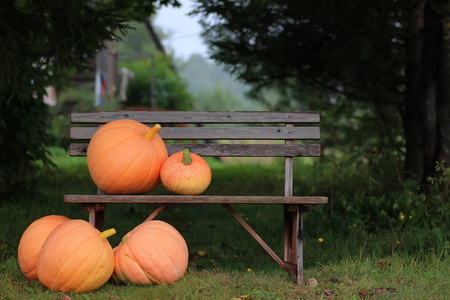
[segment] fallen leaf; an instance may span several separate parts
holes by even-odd
[[[380,269],[383,269],[383,262],[380,258],[377,262],[378,266],[379,264]]]
[[[362,289],[358,291],[359,295],[363,296],[367,295],[368,291],[366,289]]]
[[[324,289],[324,293],[328,296],[334,296],[334,292],[333,291],[328,289]]]
[[[396,294],[397,292],[395,288],[375,288],[370,290],[370,294],[371,296],[378,295],[385,293],[387,293]]]
[[[338,283],[339,282],[338,278],[334,277],[333,277],[328,280],[332,283]]]
[[[229,300],[235,300],[248,299],[249,296],[247,295],[242,295],[238,297],[234,297]]]

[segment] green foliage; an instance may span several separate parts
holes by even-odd
[[[165,55],[159,54],[153,54],[155,59],[139,59],[124,65],[135,74],[134,78],[130,81],[127,93],[127,98],[126,105],[133,106],[152,107],[152,96],[155,100],[157,109],[170,110],[189,110],[191,97],[187,90],[186,82],[176,75],[170,67],[170,61]],[[154,80],[155,95],[152,95],[152,80]]]
[[[427,179],[431,184],[442,185],[444,186],[445,190],[448,189],[448,186],[450,182],[450,169],[445,161],[440,161],[442,162],[437,162],[435,168],[436,175],[435,176],[431,176]],[[447,202],[448,200],[448,195],[447,197]]]
[[[398,157],[381,153],[373,156],[370,161],[358,160],[351,155],[342,157],[338,161],[335,157],[323,158],[305,166],[295,166],[317,184],[311,186],[307,180],[300,178],[294,184],[294,193],[325,194],[329,196],[329,207],[315,207],[316,216],[311,220],[306,217],[308,222],[321,224],[326,223],[333,228],[337,228],[348,229],[352,229],[374,234],[383,233],[387,230],[393,230],[397,232],[406,232],[418,228],[431,231],[430,238],[422,241],[432,243],[434,239],[445,240],[449,236],[441,233],[448,231],[447,225],[450,221],[450,211],[448,202],[443,201],[441,193],[437,188],[425,194],[415,180],[403,181],[400,176],[398,169]],[[317,235],[324,234],[326,230],[318,225]]]
[[[224,71],[222,67],[212,62],[206,60],[199,55],[195,54],[189,58],[187,62],[183,63],[180,68],[180,74],[189,84],[189,90],[192,92],[194,100],[193,101],[194,109],[200,111],[210,111],[233,110],[237,111],[244,110],[263,110],[265,106],[249,98],[245,95],[249,87],[242,82],[238,81],[235,77]]]
[[[41,98],[36,99],[31,96],[24,100],[15,102],[10,101],[0,104],[0,143],[2,151],[0,151],[0,197],[2,198],[21,191],[26,186],[31,183],[27,180],[33,178],[40,170],[33,162],[40,161],[49,166],[51,160],[46,147],[53,142],[52,136],[48,135],[46,129],[51,120],[49,110],[43,102]]]
[[[182,4],[177,0],[136,0],[132,1],[124,0],[108,0],[95,3],[102,9],[109,10],[113,11],[124,19],[132,20],[136,21],[140,21],[144,18],[154,14],[157,8],[165,6],[169,6],[178,7]]]
[[[204,35],[206,42],[210,45],[213,59],[225,64],[229,69],[247,82],[262,86],[277,82],[294,81],[321,89],[326,88],[341,93],[347,93],[358,98],[398,102],[398,98],[388,91],[397,90],[403,83],[400,74],[404,65],[404,55],[401,41],[406,37],[407,26],[400,26],[407,22],[407,14],[403,13],[409,7],[406,2],[395,2],[387,0],[368,3],[364,1],[354,1],[347,3],[337,1],[318,3],[311,1],[204,1],[198,0],[193,13],[203,17]]]
[[[155,0],[127,2],[119,1],[80,1],[76,0],[60,1],[26,1],[5,1],[0,12],[0,84],[0,146],[3,150],[0,156],[0,193],[5,193],[4,189],[16,190],[20,187],[15,184],[26,185],[30,183],[25,181],[35,174],[32,164],[37,161],[49,164],[50,160],[46,152],[45,146],[50,145],[53,139],[48,130],[50,119],[49,108],[42,103],[46,85],[60,86],[64,83],[67,72],[83,68],[90,58],[102,47],[105,40],[115,39],[130,27],[124,22],[139,15],[126,16],[136,8],[141,14],[150,12],[159,5],[180,4],[174,0]],[[125,11],[114,5],[124,8],[126,3],[128,7]]]
[[[134,77],[129,83],[127,91],[127,99],[123,106],[136,106],[150,109],[152,106],[152,98],[155,100],[156,108],[164,110],[188,110],[192,108],[191,100],[191,96],[187,88],[187,83],[178,74],[172,63],[173,58],[162,53],[156,48],[150,37],[149,33],[143,24],[132,22],[130,24],[134,29],[124,36],[123,40],[117,43],[118,57],[118,67],[128,69],[134,73]],[[154,84],[154,95],[152,95],[152,84]],[[160,36],[164,36],[165,32],[160,32]]]

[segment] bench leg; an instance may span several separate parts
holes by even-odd
[[[302,217],[303,205],[284,205],[284,261],[286,265],[290,267],[292,271],[292,275],[294,275],[298,284],[302,284],[304,279],[303,272],[303,221]]]
[[[88,212],[89,214],[89,223],[100,231],[104,231],[104,223],[105,205],[96,203],[97,204],[82,204],[81,209]]]

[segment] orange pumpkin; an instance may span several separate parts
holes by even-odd
[[[195,195],[203,193],[207,188],[211,181],[211,170],[207,162],[200,156],[194,153],[190,153],[186,147],[184,150],[173,154],[164,162],[160,172],[161,181],[166,189],[176,194],[191,195]]]
[[[121,244],[114,249],[114,255],[115,265],[113,277],[117,280],[124,283],[143,284],[153,284],[172,283],[184,275],[188,265],[188,250],[186,242],[180,233],[172,226],[166,222],[153,220],[145,222],[136,227],[123,238]]]
[[[114,256],[112,248],[106,238],[116,233],[112,228],[101,233],[89,223],[83,220],[70,220],[62,224],[53,230],[48,237],[42,247],[40,255],[37,264],[37,273],[39,281],[48,288],[55,291],[72,292],[79,293],[92,291],[100,287],[109,280],[114,270]]]
[[[95,133],[90,142],[87,153],[87,163],[91,177],[99,189],[108,194],[141,194],[149,192],[158,186],[160,182],[159,173],[161,166],[168,156],[167,150],[164,142],[157,133],[161,126],[158,124],[151,128],[137,121],[126,119],[123,119],[110,122],[103,126]]]
[[[21,272],[25,275],[25,277],[32,280],[37,278],[37,262],[42,246],[50,233],[58,226],[64,222],[71,220],[65,216],[55,215],[49,215],[38,219],[31,223],[23,233],[18,246],[18,261]]]

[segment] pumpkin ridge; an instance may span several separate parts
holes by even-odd
[[[65,266],[69,263],[71,258],[76,254],[76,251],[74,251],[66,260],[64,264],[60,267],[59,271],[56,275],[51,285],[51,289],[53,290],[53,287],[59,276],[63,270]],[[89,239],[87,238],[81,243],[80,243],[79,247],[83,246],[89,242]],[[94,253],[91,250],[90,254]],[[86,261],[85,259],[84,261]],[[63,286],[64,288],[64,285]]]
[[[143,268],[139,265],[138,265],[139,267],[143,272],[149,280],[152,283],[161,284],[161,281],[157,280],[155,277],[151,276],[149,272],[148,272]]]
[[[126,171],[133,166],[139,162],[139,161],[137,158],[133,160],[132,163],[127,165],[125,169],[121,172],[120,176],[116,178],[116,180],[111,184],[109,185],[113,186],[117,184],[117,182],[121,181],[121,180],[126,173],[127,173]],[[130,139],[135,138],[135,136],[131,136],[126,139],[125,140],[129,140]],[[142,151],[137,154],[140,156],[145,152]],[[108,151],[104,152],[106,153],[105,156],[106,156]],[[122,143],[124,143],[124,140],[123,139]],[[112,146],[110,149],[112,150]],[[95,170],[96,166],[94,169]]]
[[[167,153],[167,149],[165,148],[150,147],[150,144],[148,144],[148,148],[152,150],[153,157],[157,156],[160,157],[165,157],[166,160],[168,156]],[[151,164],[151,168],[152,170],[154,165],[157,161],[153,159],[152,159],[150,160]],[[145,182],[147,182],[148,179],[152,174],[149,172],[146,178]],[[165,160],[160,164],[159,169],[161,169],[162,165],[163,164]],[[158,177],[158,185],[160,181],[159,175]],[[147,161],[150,157],[152,156],[147,156]],[[162,150],[164,149],[165,151]],[[164,142],[163,140],[162,142]],[[159,174],[159,170],[158,173]]]
[[[147,169],[153,169],[153,165],[155,164],[155,160],[154,159],[150,159],[151,157],[155,157],[155,148],[153,147],[148,147],[150,151],[151,149],[152,151],[152,155],[145,155],[145,162],[147,165]],[[150,180],[148,179],[154,176],[155,175],[150,172],[147,172],[147,174],[140,187]],[[145,171],[142,168],[141,172]],[[145,152],[141,152],[141,154],[143,153]]]
[[[184,239],[181,235],[182,234],[178,235],[173,232],[174,231],[169,231],[166,227],[166,226],[162,227],[157,227],[162,230],[163,230],[168,233],[177,238],[177,239],[182,245],[186,245],[184,244],[186,243]]]
[[[102,152],[102,156],[108,156],[110,152],[114,151],[115,149],[118,145],[123,143],[123,141],[125,141],[135,137],[136,136],[128,136],[123,140],[119,142],[118,140],[114,145],[110,146]],[[94,168],[91,173],[90,171],[92,177],[94,177],[95,173],[95,169],[96,170],[99,163],[96,163]],[[88,149],[89,151],[89,148]]]
[[[98,266],[103,264],[104,259],[103,258],[108,255],[104,255],[108,252],[104,251],[103,252],[102,259],[98,259],[96,264],[96,268],[92,268],[91,273],[90,271],[89,276],[85,276],[87,277],[74,289],[74,292],[77,292],[77,289],[83,285],[89,278],[90,280],[90,274],[91,276],[94,272],[94,270],[97,270]],[[99,279],[102,277],[98,276],[97,276],[95,282],[91,282],[91,285],[98,285]]]
[[[111,150],[118,145],[124,143],[124,141],[135,137],[139,135],[136,134],[128,134],[120,139],[112,140],[115,142],[114,145],[110,146],[106,149],[105,149],[103,153],[106,153]],[[108,128],[101,132],[100,134],[103,135],[104,133],[114,129],[116,128]],[[104,142],[101,140],[99,141],[96,142],[100,144],[101,144]]]
[[[156,143],[159,142],[155,140],[154,136],[153,139],[148,141],[152,142],[150,143],[146,143],[147,151],[151,151],[151,155],[148,155],[142,156],[146,158],[147,168],[145,169],[153,169],[155,165],[159,160],[151,159],[149,158],[155,157],[159,157],[159,158],[163,157],[167,158],[167,151],[166,148],[153,147],[152,144],[151,143]],[[149,178],[153,177],[155,175],[150,172],[148,172],[141,186],[148,182]],[[159,177],[159,175],[157,180],[159,186],[160,181]],[[154,185],[156,181],[152,181],[152,185]],[[159,169],[160,169],[163,163],[161,163],[159,167]],[[145,171],[142,168],[141,172]],[[142,150],[141,154],[145,152],[143,151]],[[163,151],[164,148],[166,151]],[[158,173],[159,174],[159,170]]]
[[[179,270],[173,262],[172,259],[168,257],[166,253],[157,245],[154,243],[150,241],[148,241],[149,244],[155,247],[159,252],[163,254],[164,258],[165,257],[172,267],[174,272],[177,277],[177,279],[180,278],[181,274],[180,274]]]
[[[124,258],[125,257],[133,262],[142,272],[144,274],[144,277],[148,279],[149,276],[145,276],[147,274],[148,274],[137,262],[137,261],[134,256],[130,247],[128,247],[128,248],[130,252],[133,256],[132,258],[130,255],[124,254]],[[125,281],[132,282],[128,276],[122,272],[122,276],[127,280]],[[150,281],[149,279],[149,283],[152,283],[151,279]]]

